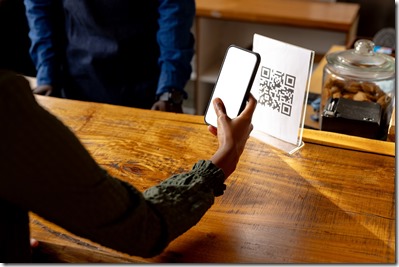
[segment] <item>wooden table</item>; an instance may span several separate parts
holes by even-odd
[[[236,171],[227,181],[227,190],[214,204],[197,225],[171,243],[161,255],[147,259],[122,254],[76,236],[31,213],[31,236],[41,241],[35,257],[39,261],[83,263],[87,262],[210,263],[395,263],[395,143],[379,141],[305,129],[304,134],[305,147],[292,155],[285,154],[251,137],[242,156]],[[74,131],[99,164],[116,176],[143,190],[176,173],[189,170],[198,159],[208,159],[216,149],[217,141],[208,131],[203,122],[203,116],[176,114],[60,99],[42,96],[36,96],[40,104],[57,116]]]

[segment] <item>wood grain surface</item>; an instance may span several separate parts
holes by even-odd
[[[226,182],[227,188],[223,196],[216,198],[215,203],[197,225],[175,240],[159,256],[152,258],[141,258],[120,253],[74,235],[34,214],[31,214],[31,235],[40,241],[40,247],[34,251],[37,262],[64,262],[85,263],[90,262],[209,263],[395,263],[395,166],[394,145],[384,148],[382,154],[377,151],[368,152],[342,145],[359,140],[340,135],[334,142],[316,138],[319,131],[307,130],[304,134],[305,146],[293,155],[283,153],[251,137],[235,172]],[[201,116],[167,113],[68,100],[42,96],[36,96],[40,104],[53,113],[74,131],[96,160],[113,175],[130,183],[140,190],[145,190],[175,173],[186,171],[199,159],[209,159],[217,147],[217,139],[208,132]],[[363,145],[379,145],[372,140],[362,138]]]
[[[267,23],[313,28],[323,29],[346,32],[349,33],[357,22],[360,5],[353,3],[338,3],[340,2],[329,3],[317,1],[302,1],[286,0],[282,1],[268,0],[197,0],[196,3],[197,16],[202,17],[210,17],[220,19],[251,21],[259,23]]]

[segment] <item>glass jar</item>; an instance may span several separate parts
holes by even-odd
[[[395,100],[395,59],[391,56],[374,52],[374,43],[369,40],[362,39],[355,42],[354,49],[330,53],[326,56],[327,62],[323,72],[323,82],[321,104],[320,108],[321,122],[321,128],[323,131],[323,117],[326,113],[327,108],[326,104],[331,103],[331,99],[338,99],[343,98],[355,101],[369,102],[374,105],[377,103],[381,106],[381,116],[379,132],[375,139],[385,140]],[[368,116],[363,116],[365,121]]]

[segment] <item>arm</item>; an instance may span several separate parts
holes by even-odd
[[[174,89],[183,93],[184,98],[187,98],[187,94],[184,90],[185,85],[190,78],[192,70],[191,61],[194,54],[194,38],[191,30],[195,14],[195,0],[189,0],[181,1],[175,0],[159,0],[159,20],[158,18],[159,29],[157,35],[157,39],[160,49],[160,55],[159,62],[161,70],[158,86],[156,94],[159,96]]]
[[[5,130],[0,132],[3,143],[0,149],[2,177],[0,188],[0,197],[26,210],[30,210],[76,234],[117,250],[131,254],[147,257],[159,254],[169,242],[196,224],[213,203],[214,197],[222,194],[225,187],[223,183],[235,168],[248,136],[246,134],[251,127],[250,123],[233,124],[239,120],[223,120],[223,106],[217,111],[220,117],[219,135],[224,136],[223,124],[228,132],[236,132],[235,125],[245,126],[243,134],[222,144],[211,160],[197,162],[191,171],[176,175],[142,193],[126,183],[111,176],[98,165],[76,137],[62,122],[38,105],[30,91],[28,83],[23,77],[0,72],[0,123]],[[236,152],[232,157],[224,155],[224,152]],[[241,114],[250,115],[249,111],[245,111]]]
[[[24,0],[26,10],[26,14],[30,30],[29,33],[29,37],[31,41],[30,54],[37,71],[37,83],[38,87],[34,89],[34,93],[46,94],[48,95],[52,93],[52,90],[60,86],[60,72],[61,66],[59,53],[61,48],[62,36],[62,17],[61,1],[41,0]]]

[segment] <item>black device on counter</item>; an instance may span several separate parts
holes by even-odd
[[[344,98],[329,98],[321,115],[321,130],[328,131],[357,136],[374,139],[380,139],[381,119],[382,110],[380,105],[378,103],[372,102],[357,101]]]

